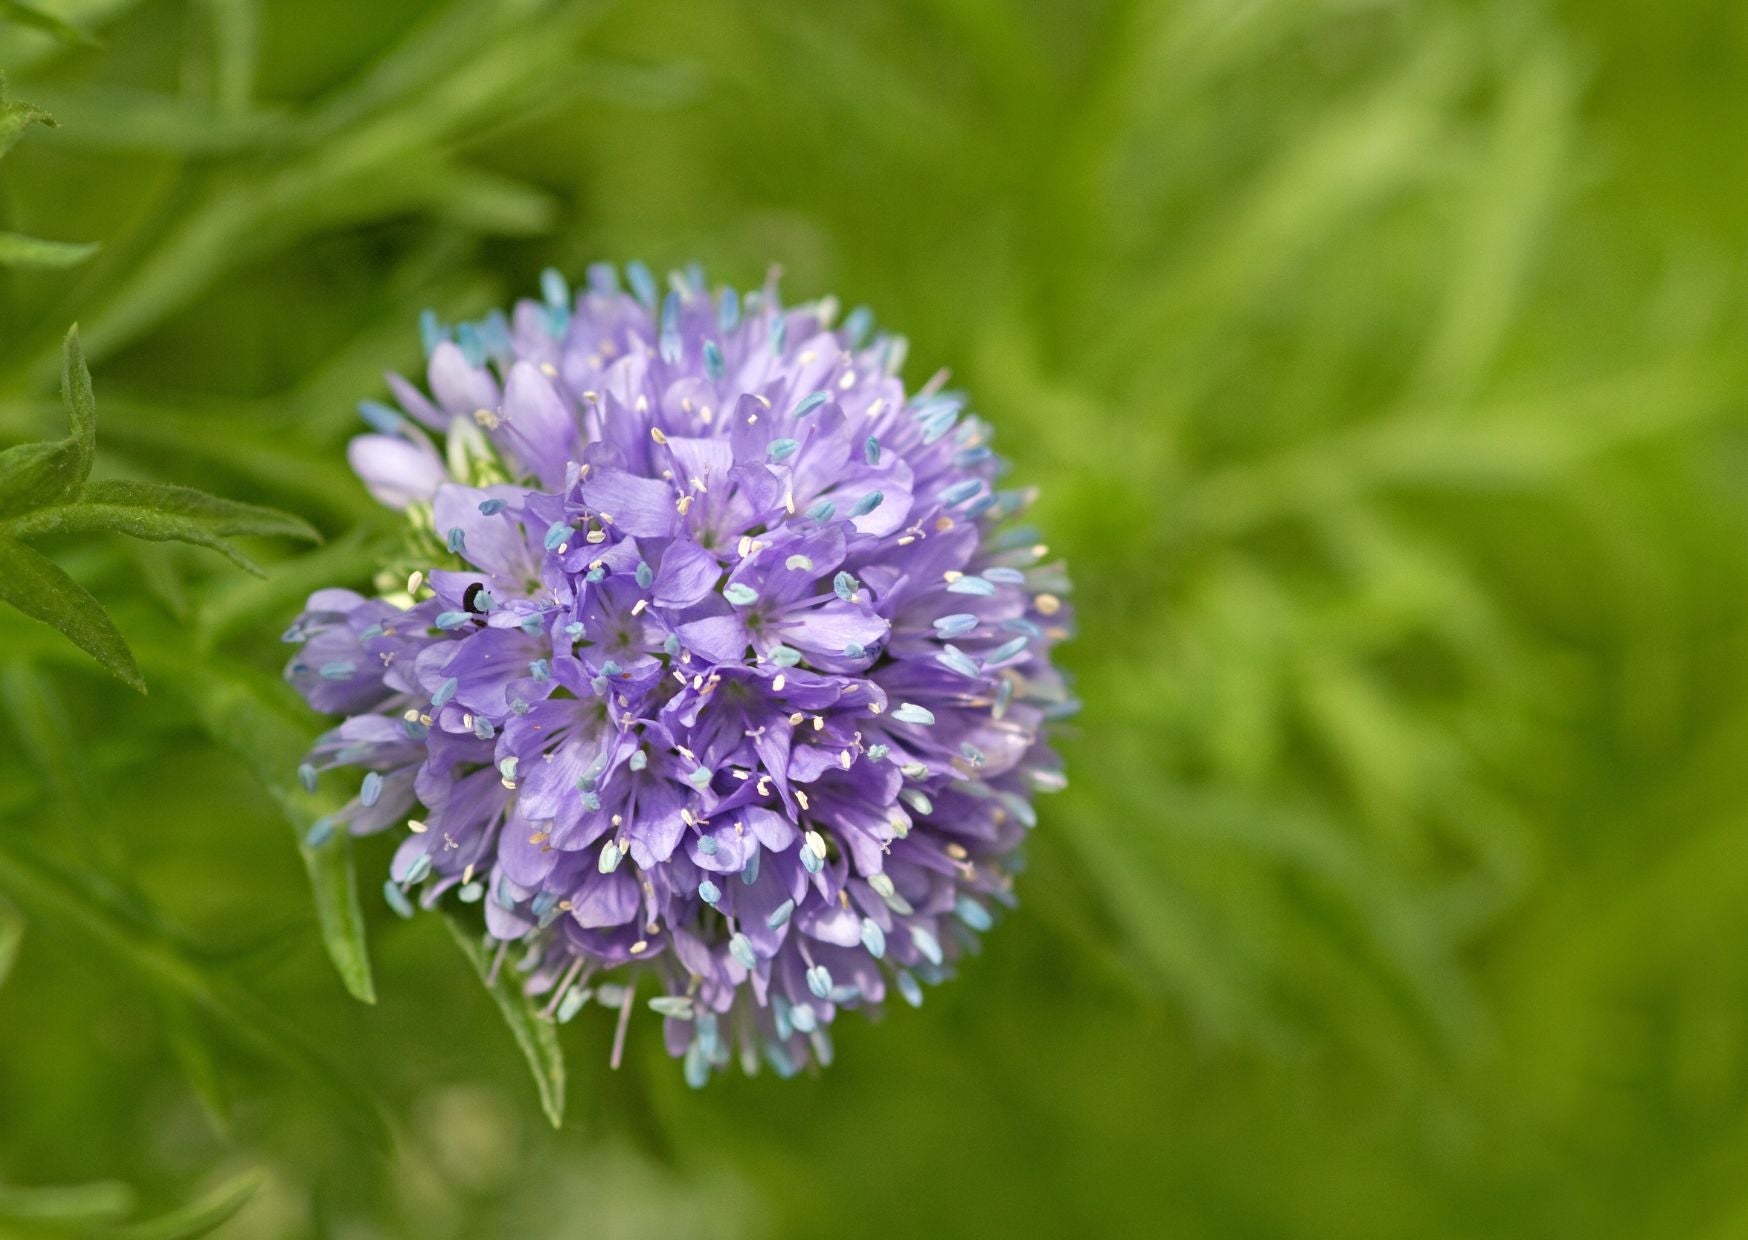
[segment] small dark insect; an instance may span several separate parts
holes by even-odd
[[[465,590],[462,601],[464,610],[477,615],[484,615],[488,609],[487,605],[479,605],[480,596],[485,592],[485,586],[483,582],[473,582]]]

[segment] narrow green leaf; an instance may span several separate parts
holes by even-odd
[[[0,266],[21,269],[57,269],[75,265],[92,256],[101,247],[96,242],[67,242],[38,238],[12,232],[0,231]]]
[[[0,21],[8,21],[42,31],[68,44],[92,47],[101,46],[100,41],[84,30],[24,0],[0,0]]]
[[[0,537],[0,599],[31,617],[51,625],[129,686],[144,694],[146,686],[126,642],[98,601],[50,560],[30,548],[8,538]]]
[[[67,332],[63,342],[61,391],[70,416],[72,440],[80,452],[80,463],[77,478],[78,484],[83,484],[89,476],[95,451],[96,429],[96,407],[91,377],[83,352],[78,325],[74,324]]]
[[[264,576],[259,568],[227,540],[235,535],[280,536],[319,541],[321,536],[301,518],[266,508],[224,499],[191,488],[150,482],[108,480],[88,484],[75,502],[33,510],[0,524],[0,532],[17,539],[51,533],[117,532],[145,540],[186,542],[218,551],[248,571]]]
[[[0,517],[8,517],[60,502],[76,494],[89,475],[95,447],[95,402],[76,327],[70,328],[63,345],[62,394],[70,417],[71,435],[66,439],[50,443],[23,444],[0,453]]]
[[[501,962],[494,979],[492,972],[493,955],[484,946],[479,935],[454,915],[445,915],[444,922],[497,1005],[531,1069],[543,1110],[555,1129],[562,1125],[565,1098],[565,1067],[556,1024],[539,1016],[536,1003],[523,993],[519,977],[508,962]]]
[[[0,519],[54,503],[77,490],[80,484],[81,452],[75,441],[65,439],[53,442],[21,444],[0,453]]]
[[[24,921],[21,913],[8,903],[0,901],[0,986],[4,985],[16,964],[21,948],[24,931]]]
[[[312,848],[300,838],[299,850],[311,888],[317,919],[326,949],[348,993],[362,1002],[374,1005],[376,998],[355,874],[351,838],[345,831],[339,831],[322,847]],[[301,807],[298,796],[279,790],[269,790],[295,828],[301,823],[305,834],[318,816]]]
[[[112,1229],[104,1234],[113,1240],[195,1240],[210,1233],[238,1214],[260,1188],[265,1178],[262,1172],[252,1169],[232,1178],[192,1203],[156,1218]]]

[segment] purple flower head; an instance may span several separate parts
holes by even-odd
[[[1067,633],[1066,580],[1033,533],[1012,523],[1030,494],[1002,488],[987,429],[939,379],[908,393],[898,376],[906,345],[854,312],[836,329],[832,302],[783,308],[773,283],[743,297],[685,272],[665,292],[635,263],[625,292],[614,269],[598,265],[575,296],[554,271],[542,278],[543,298],[450,330],[426,315],[429,393],[391,376],[397,406],[364,405],[373,433],[353,441],[350,460],[373,495],[407,515],[416,550],[377,600],[336,588],[317,592],[287,637],[302,644],[286,674],[315,708],[346,719],[318,742],[301,773],[355,768],[357,797],[317,830],[407,828],[384,892],[399,912],[449,899],[480,906],[489,936],[517,947],[530,990],[566,1021],[590,998],[630,1011],[639,979],[654,977],[668,1045],[696,1085],[738,1052],[748,1072],[763,1058],[783,1076],[831,1055],[828,1028],[840,1009],[882,1004],[892,988],[914,1005],[1011,900],[1034,793],[1064,784],[1045,726],[1072,708],[1049,652]]]

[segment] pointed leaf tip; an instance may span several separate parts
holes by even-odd
[[[86,590],[46,557],[17,541],[0,536],[0,599],[28,616],[51,625],[125,683],[143,695],[147,687],[127,643],[99,602]]]

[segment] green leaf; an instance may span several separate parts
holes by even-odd
[[[66,242],[37,238],[11,232],[0,231],[0,267],[28,269],[57,269],[75,265],[90,257],[100,248],[98,243]]]
[[[80,449],[72,439],[53,442],[21,444],[0,453],[0,519],[56,502],[79,487]]]
[[[147,540],[186,542],[218,551],[246,570],[263,576],[262,570],[227,540],[235,535],[282,536],[318,541],[321,535],[300,518],[271,509],[224,499],[191,488],[150,482],[108,480],[88,484],[75,502],[35,510],[0,524],[0,531],[17,538],[50,533],[116,532]]]
[[[80,503],[126,507],[150,508],[166,515],[197,521],[214,533],[224,536],[281,536],[320,542],[320,534],[301,518],[273,509],[221,498],[192,488],[157,483],[110,480],[89,484],[81,495]]]
[[[126,642],[98,601],[50,560],[21,543],[0,536],[0,598],[28,616],[51,625],[132,688],[144,694],[146,686]]]
[[[89,475],[95,448],[96,413],[91,381],[80,344],[76,325],[66,335],[63,346],[62,395],[70,416],[71,432],[69,438],[51,443],[24,444],[0,453],[0,517],[10,516],[59,502],[76,494]]]
[[[90,47],[102,46],[98,39],[80,28],[23,0],[0,0],[0,21],[8,21],[42,31],[66,43]]]
[[[444,916],[444,922],[497,1005],[531,1069],[543,1110],[555,1129],[561,1127],[565,1102],[565,1067],[556,1024],[539,1015],[536,1004],[523,992],[519,977],[507,962],[500,962],[495,978],[492,971],[493,958],[478,934],[453,914]]]
[[[262,1172],[252,1169],[232,1178],[190,1204],[155,1218],[108,1230],[103,1234],[111,1240],[195,1240],[210,1233],[235,1216],[258,1191],[265,1178]]]
[[[0,985],[4,985],[15,965],[21,948],[24,931],[23,915],[10,905],[0,900]]]
[[[4,156],[20,138],[27,126],[34,123],[50,127],[55,127],[54,118],[47,112],[30,104],[4,101],[4,75],[0,73],[0,157]]]
[[[71,437],[80,454],[77,481],[81,486],[89,476],[96,443],[96,407],[91,375],[84,356],[78,325],[69,328],[63,341],[61,383],[62,396],[70,415]]]
[[[336,831],[333,838],[320,847],[310,847],[300,834],[299,851],[305,867],[325,948],[347,991],[363,1003],[374,1004],[376,999],[355,875],[351,838],[345,831]],[[304,835],[317,816],[302,808],[300,798],[281,789],[269,789],[277,803],[296,829],[301,822]]]

